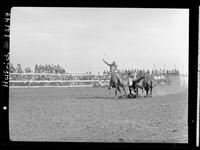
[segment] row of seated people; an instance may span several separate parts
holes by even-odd
[[[126,75],[125,76],[129,74],[145,74],[147,73],[153,76],[159,76],[164,75],[162,76],[175,75],[179,75],[179,71],[176,69],[170,69],[172,70],[168,69],[164,70],[166,69],[159,69],[161,70],[155,69],[150,70],[138,69],[129,69],[127,70],[118,70],[117,73],[122,75],[122,76]],[[103,74],[109,74],[109,71],[104,71]]]
[[[10,67],[10,73],[24,73],[22,72],[29,73],[33,72],[38,73],[45,73],[60,74],[64,74],[66,72],[64,68],[59,65],[54,65],[52,64],[53,65],[47,64],[43,65],[39,64],[41,65],[36,64],[34,68],[34,72],[30,67],[26,67],[24,70],[21,66],[21,64],[17,64],[16,68],[11,62]]]
[[[10,64],[10,70],[9,68],[10,73],[42,73],[59,74],[64,74],[66,73],[65,69],[58,64],[58,65],[49,64],[41,65],[36,64],[33,70],[29,67],[25,67],[25,69],[24,70],[21,66],[21,64],[17,64],[16,68],[11,62]],[[165,76],[169,74],[174,74],[179,75],[179,71],[176,69],[154,69],[150,70],[140,69],[124,69],[122,70],[118,70],[118,73],[122,75],[127,75],[129,73],[135,74],[136,73],[145,73],[149,72],[152,75],[163,75]],[[103,74],[109,74],[109,70],[105,70],[104,69]]]

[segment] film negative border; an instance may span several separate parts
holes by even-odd
[[[10,46],[10,10],[8,7],[4,7],[3,18],[3,34],[1,56],[1,72],[2,70],[1,75],[1,108],[2,130],[2,144],[6,144],[9,140],[9,125],[8,114],[9,116],[8,108],[9,106],[8,104],[9,100],[8,102],[9,95],[8,97],[9,91],[9,60],[10,56],[9,52]]]
[[[195,147],[197,143],[196,134],[197,128],[196,130],[197,124],[197,112],[196,108],[197,104],[197,81],[197,73],[196,73],[198,53],[198,21],[199,15],[198,13],[199,7],[198,3],[189,3],[177,4],[173,5],[173,3],[167,3],[165,6],[165,3],[161,3],[155,4],[156,2],[150,4],[148,3],[144,4],[136,2],[135,4],[129,4],[131,3],[125,5],[116,3],[114,4],[103,5],[87,3],[77,3],[73,2],[63,3],[65,4],[56,2],[54,3],[45,2],[39,3],[31,1],[29,3],[21,1],[17,1],[15,2],[10,2],[5,5],[3,14],[3,18],[4,22],[3,23],[3,49],[1,52],[1,72],[2,81],[1,84],[1,108],[2,130],[2,135],[1,144],[4,145],[26,145],[24,146],[37,145],[41,146],[48,145],[60,145],[65,146],[66,143],[61,143],[59,142],[55,143],[41,142],[37,143],[31,142],[11,142],[9,138],[9,122],[8,118],[9,112],[8,113],[9,107],[8,103],[9,101],[9,62],[10,36],[9,38],[10,32],[10,11],[12,7],[20,7],[18,6],[24,7],[28,6],[28,7],[32,6],[37,7],[35,6],[46,7],[67,7],[71,6],[74,7],[78,5],[78,7],[96,7],[94,6],[103,7],[144,7],[146,8],[151,7],[160,8],[158,7],[175,8],[183,8],[185,7],[190,9],[189,18],[190,16],[189,24],[190,28],[189,37],[189,107],[189,122],[188,120],[189,128],[189,144],[149,144],[151,143],[136,144],[132,145],[138,147],[142,145],[145,147],[154,146],[152,147],[158,146],[170,148],[183,147]],[[123,147],[122,145],[116,144],[115,146]],[[72,143],[71,146],[78,143]],[[84,143],[80,144],[84,147]],[[97,145],[91,144],[96,147]]]

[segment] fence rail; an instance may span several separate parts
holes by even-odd
[[[9,86],[26,86],[30,87],[37,86],[76,86],[92,86],[96,87],[103,86],[103,87],[108,85],[109,83],[109,78],[99,78],[94,77],[94,78],[85,79],[73,78],[61,79],[63,78],[52,79],[48,78],[40,79],[36,79],[32,78],[28,79],[27,78],[15,80],[14,81],[11,77],[9,81]],[[159,78],[161,79],[156,79],[152,80],[156,83],[154,85],[156,86],[162,84],[179,84],[186,87],[188,86],[188,76],[178,75],[180,76],[167,76],[169,77],[165,79]],[[42,75],[53,75],[51,76],[58,75],[70,75],[68,74],[55,74],[37,73],[10,73],[10,75],[16,74],[19,75]],[[81,75],[86,75],[87,77],[87,74],[83,74]],[[127,82],[125,79],[123,80]],[[91,75],[90,73],[89,76]]]
[[[43,87],[47,86],[48,87],[53,87],[57,86],[60,87],[89,87],[87,86],[93,87],[91,86],[96,87],[100,86],[98,85],[102,86],[105,86],[108,81],[107,80],[103,81],[99,80],[66,80],[62,81],[64,80],[50,81],[42,81],[44,80],[37,81],[31,80],[33,81],[29,80],[25,80],[23,81],[9,81],[9,86],[12,87],[39,87],[39,86]]]
[[[84,75],[93,76],[93,74],[85,73],[62,73],[64,74],[60,73],[62,74],[58,73],[37,73],[31,72],[33,73],[8,73],[11,75],[58,75],[59,76],[64,75],[62,76],[69,75],[67,76],[71,75],[75,75],[79,76],[80,74],[80,76]]]
[[[16,80],[12,80],[8,82],[13,83],[22,82],[26,83],[27,82],[53,82],[51,83],[56,82],[99,82],[99,80],[19,80],[21,81],[18,80],[14,81]]]

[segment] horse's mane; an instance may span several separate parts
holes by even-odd
[[[144,76],[145,75],[141,76],[137,79],[136,80],[135,82],[140,82],[143,78],[144,80]]]
[[[141,81],[143,78],[146,82],[146,80],[150,80],[151,82],[151,78],[148,76],[142,75],[138,77],[135,81],[137,83]]]

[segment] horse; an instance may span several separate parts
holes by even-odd
[[[115,99],[117,99],[117,91],[119,91],[121,96],[122,97],[123,97],[121,92],[120,87],[122,87],[122,88],[125,93],[126,96],[126,91],[124,87],[124,83],[123,83],[122,79],[121,79],[116,75],[118,74],[113,74],[110,80],[110,82],[108,88],[110,91],[110,96],[111,94],[111,88],[115,88]]]
[[[152,91],[153,87],[152,85],[152,81],[149,76],[145,75],[142,75],[142,76],[136,79],[137,80],[132,80],[132,84],[129,84],[129,90],[130,94],[132,94],[131,92],[133,88],[134,90],[134,91],[138,96],[138,89],[139,87],[142,91],[142,96],[143,94],[144,88],[146,92],[146,96],[148,96],[149,89],[150,91],[150,96],[152,96]],[[143,80],[142,81],[142,82],[139,81]]]
[[[135,80],[137,79],[137,75],[135,74],[132,76],[129,72],[128,76],[129,75],[128,81],[129,95],[132,95],[132,90],[133,88],[135,93],[136,91],[136,85],[134,84],[136,84]]]

